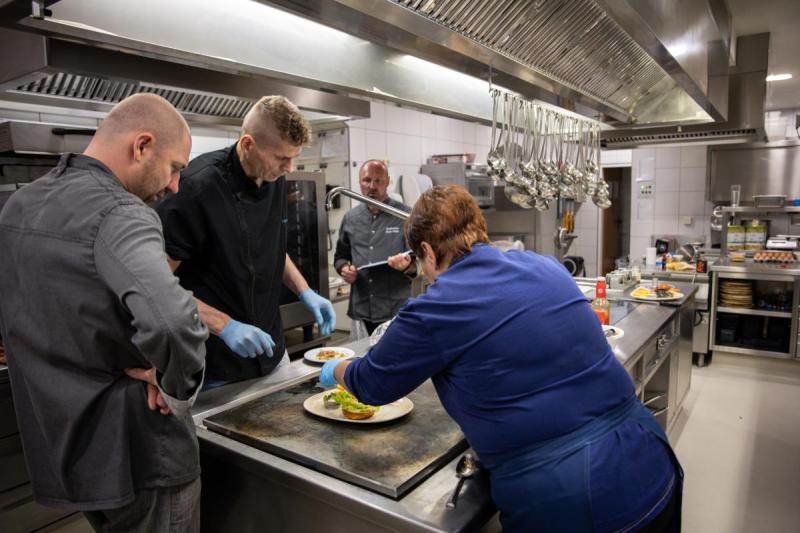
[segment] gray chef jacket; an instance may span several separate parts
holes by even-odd
[[[199,474],[198,443],[188,410],[202,384],[207,330],[200,320],[191,294],[180,287],[167,262],[159,218],[142,200],[126,191],[119,180],[100,162],[85,155],[65,154],[53,171],[13,194],[0,213],[0,249],[5,251],[0,267],[0,329],[6,349],[14,402],[35,499],[42,504],[81,510],[111,509],[129,504],[140,489],[179,485],[196,479]],[[165,416],[146,407],[146,384],[126,376],[122,370],[129,367],[155,367],[160,388],[174,414]]]
[[[360,204],[346,213],[342,221],[334,257],[334,266],[337,272],[348,262],[358,267],[374,262],[384,261],[390,256],[407,251],[407,247],[403,230],[403,220],[382,211],[374,214],[369,211],[366,205]],[[411,278],[387,265],[360,270],[356,282],[352,285],[348,311],[348,316],[353,319],[380,322],[391,319],[407,301],[411,294]],[[411,208],[390,198],[385,203],[398,209],[409,212]]]

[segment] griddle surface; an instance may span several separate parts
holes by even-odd
[[[443,409],[429,380],[408,396],[414,403],[414,411],[398,420],[377,424],[352,424],[319,418],[306,412],[302,405],[305,399],[321,391],[312,380],[243,404],[205,419],[204,423],[209,429],[249,445],[388,496],[398,499],[442,465],[467,448],[467,444],[459,428]]]

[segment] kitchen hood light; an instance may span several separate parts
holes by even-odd
[[[787,73],[784,73],[780,74],[767,75],[766,80],[767,82],[778,81],[782,81],[787,80],[792,78],[792,74]]]

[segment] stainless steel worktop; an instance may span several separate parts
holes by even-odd
[[[333,524],[349,524],[351,531],[371,525],[370,530],[413,531],[468,531],[477,529],[491,518],[495,511],[489,495],[487,478],[479,477],[466,482],[456,510],[447,510],[445,504],[457,482],[455,471],[458,456],[430,476],[399,500],[394,499],[334,478],[328,475],[241,443],[206,429],[201,422],[208,416],[318,376],[321,368],[299,359],[263,378],[233,384],[201,394],[193,410],[203,457],[204,485],[216,483],[240,486],[252,483],[262,494],[269,493],[268,504],[255,508],[243,509],[241,513],[226,506],[224,516],[212,516],[207,525],[216,530],[265,530],[262,513],[274,513],[276,505],[283,511],[269,518],[269,527],[276,531],[329,531]],[[369,349],[367,339],[346,345],[361,356]],[[299,508],[301,500],[314,503],[314,512],[305,516]],[[249,474],[247,479],[229,477],[235,469]],[[277,480],[282,489],[277,490],[266,480]],[[231,505],[238,505],[242,500],[240,495]]]
[[[398,500],[376,493],[213,432],[202,424],[208,416],[318,376],[321,367],[299,360],[277,370],[270,376],[230,385],[201,394],[193,410],[203,460],[204,500],[214,501],[220,510],[203,516],[205,530],[223,530],[328,531],[335,525],[337,530],[408,531],[472,531],[478,529],[496,513],[489,494],[488,481],[485,477],[468,481],[455,510],[447,511],[445,504],[457,482],[455,471],[457,456]],[[612,321],[626,332],[615,352],[618,360],[629,369],[640,360],[646,346],[653,343],[656,336],[690,301],[696,288],[690,285],[676,283],[687,296],[675,305],[643,303],[622,299],[612,302]],[[368,342],[364,340],[349,345],[359,356],[368,350]]]
[[[750,259],[740,262],[733,262],[727,258],[716,261],[710,268],[710,272],[718,272],[763,275],[774,275],[800,277],[800,263],[757,263]]]

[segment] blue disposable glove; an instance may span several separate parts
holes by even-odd
[[[320,376],[320,383],[323,387],[328,388],[334,387],[337,383],[334,376],[334,371],[338,364],[342,362],[337,360],[330,360],[325,362],[322,368]]]
[[[333,330],[335,326],[336,318],[335,312],[330,301],[320,296],[309,288],[299,294],[298,297],[303,304],[313,313],[316,321],[320,327],[320,333],[323,335],[329,335]]]
[[[231,350],[239,356],[245,358],[253,358],[262,353],[269,357],[273,357],[273,349],[275,344],[270,335],[259,328],[231,319],[220,332],[219,336]]]

